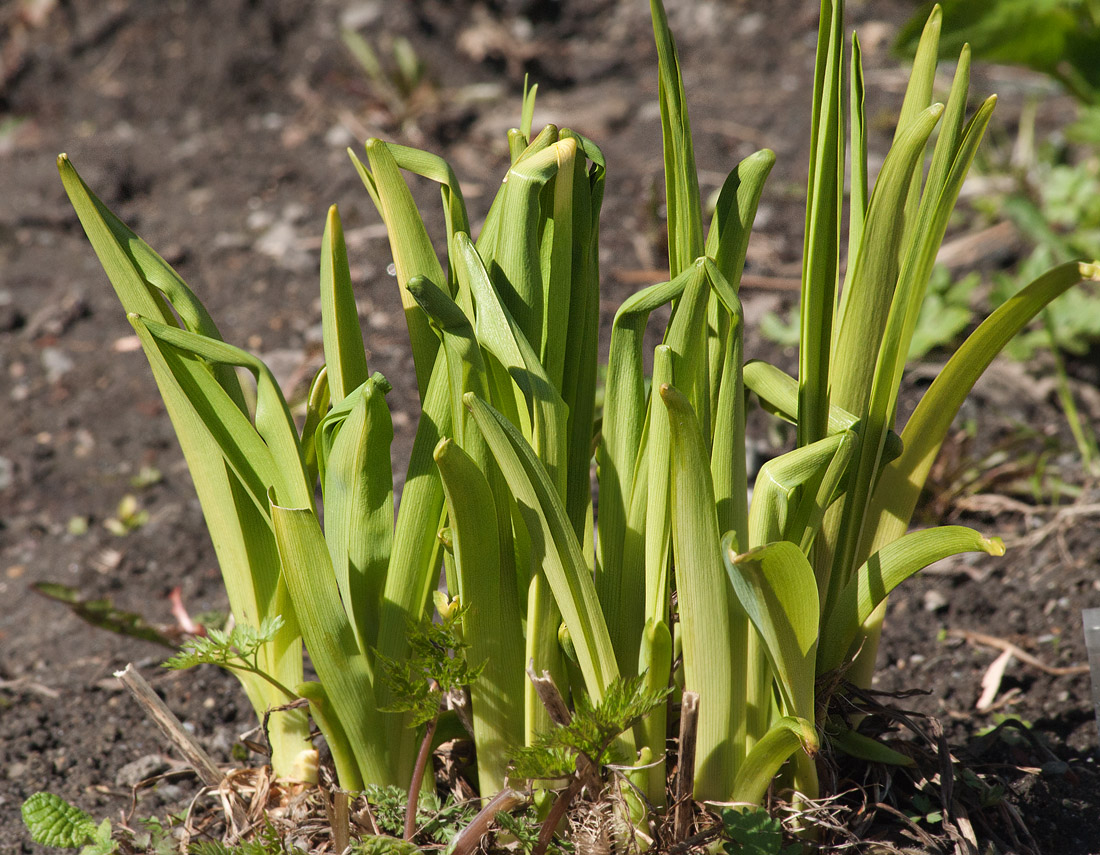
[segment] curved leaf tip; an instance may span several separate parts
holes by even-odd
[[[1100,281],[1100,261],[1095,260],[1091,262],[1081,262],[1079,265],[1079,271],[1082,279],[1094,281]]]
[[[373,383],[376,390],[384,396],[393,390],[392,384],[379,372],[374,372],[369,379],[371,383]]]
[[[806,719],[802,718],[798,718],[799,734],[803,749],[809,757],[813,758],[820,749],[820,739],[818,735],[817,730],[813,723]]]
[[[734,533],[730,532],[724,539],[724,544],[728,554],[728,560],[735,565],[753,561],[759,557],[760,553],[764,552],[772,544],[767,544],[755,547],[743,552],[737,552],[735,539],[730,537]]]
[[[982,547],[988,554],[998,557],[1003,556],[1006,552],[1006,547],[1001,537],[983,538]]]

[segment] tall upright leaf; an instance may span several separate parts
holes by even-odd
[[[670,277],[675,278],[703,253],[704,247],[699,189],[690,124],[679,60],[662,0],[651,0],[650,5],[654,34],[658,52],[659,100],[661,112],[665,174],[665,197],[669,243]]]
[[[666,383],[660,387],[660,396],[666,407],[670,426],[672,534],[684,661],[685,689],[700,693],[700,704],[696,751],[695,798],[721,800],[728,798],[746,746],[746,708],[752,699],[747,696],[745,662],[733,652],[744,648],[748,625],[743,614],[735,610],[723,570],[713,488],[702,430],[685,395]]]
[[[839,259],[839,242],[844,173],[844,138],[842,108],[843,30],[844,5],[842,0],[822,0],[818,35],[811,128],[811,148],[800,301],[798,443],[801,447],[822,438],[825,432],[824,420],[830,400],[830,351],[834,320]]]

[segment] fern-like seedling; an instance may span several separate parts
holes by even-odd
[[[395,698],[391,704],[379,708],[385,712],[409,712],[412,727],[427,726],[422,738],[409,788],[404,831],[405,840],[411,840],[414,834],[420,785],[428,765],[432,741],[444,697],[448,692],[469,686],[482,673],[484,663],[471,667],[465,652],[468,646],[462,638],[460,622],[466,610],[456,600],[445,602],[441,595],[435,599],[442,620],[437,624],[427,616],[418,624],[410,623],[408,631],[409,652],[407,658],[399,661],[376,652],[381,678]]]
[[[438,624],[426,617],[418,624],[410,624],[408,632],[409,654],[405,659],[395,660],[376,652],[382,678],[395,700],[381,710],[388,712],[411,712],[411,726],[418,727],[432,721],[438,715],[443,698],[449,691],[468,686],[479,676],[485,664],[470,665],[465,652],[469,645],[462,638],[460,620],[469,607],[444,609],[447,613]]]
[[[616,738],[664,702],[671,689],[648,689],[645,685],[645,674],[634,677],[617,679],[610,684],[602,701],[595,705],[584,695],[577,696],[571,721],[536,736],[531,745],[518,749],[510,767],[510,777],[539,780],[572,777],[577,771],[577,758],[584,756],[599,770],[611,761],[612,748]]]
[[[531,855],[537,846],[541,828],[535,808],[529,807],[518,813],[501,812],[496,816],[495,821],[501,833],[514,839],[511,847],[523,855]],[[570,855],[576,850],[572,840],[558,840],[556,845],[548,846],[547,855]]]
[[[275,827],[268,822],[252,839],[232,845],[217,841],[203,841],[190,844],[188,851],[189,855],[306,855],[305,850],[283,839]]]
[[[259,628],[244,624],[237,625],[229,632],[208,628],[207,635],[193,638],[174,656],[162,663],[163,667],[173,670],[183,670],[202,664],[212,664],[228,669],[256,674],[266,680],[286,695],[289,700],[295,700],[298,696],[261,668],[259,664],[259,655],[263,646],[272,642],[284,623],[282,616],[273,616],[263,620]]]

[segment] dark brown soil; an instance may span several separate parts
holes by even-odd
[[[384,234],[343,149],[375,134],[431,149],[446,155],[462,179],[474,219],[483,214],[506,161],[505,129],[516,123],[524,72],[540,85],[536,125],[551,121],[573,126],[602,144],[610,167],[603,221],[604,323],[624,297],[661,267],[660,130],[649,6],[640,0],[421,0],[417,2],[252,0],[69,0],[12,3],[0,4],[0,652],[0,852],[36,853],[18,817],[23,798],[45,788],[101,817],[129,810],[135,760],[161,770],[176,767],[164,741],[110,674],[134,661],[219,761],[255,722],[234,680],[209,668],[180,674],[157,670],[164,649],[91,628],[28,587],[50,579],[171,625],[168,592],[177,585],[190,612],[225,609],[224,592],[186,470],[143,357],[127,347],[130,328],[62,192],[53,159],[64,150],[103,199],[174,265],[208,305],[227,338],[264,356],[292,391],[319,365],[318,241],[327,205],[341,205],[372,363],[394,383],[397,472],[403,470],[416,418],[415,386]],[[973,762],[996,765],[1010,783],[1009,800],[1029,824],[1043,853],[1100,853],[1100,780],[1087,674],[1054,676],[1019,660],[1008,668],[992,712],[975,711],[983,675],[1000,650],[969,643],[957,632],[976,631],[1010,641],[1052,667],[1085,663],[1079,611],[1100,604],[1097,495],[1086,492],[1069,511],[991,481],[990,493],[1013,496],[1017,504],[983,496],[933,507],[1005,537],[1013,547],[1005,559],[949,562],[910,584],[892,602],[876,689],[928,691],[904,704],[939,717],[959,751],[998,714],[1023,718],[1052,753],[1004,742]],[[736,160],[765,145],[778,153],[749,256],[750,272],[781,280],[798,279],[817,4],[808,0],[668,0],[687,83],[704,194],[717,187]],[[1031,426],[1057,447],[1048,460],[1074,485],[1083,481],[1042,367],[1005,365],[980,387],[969,410],[985,450]],[[887,46],[913,5],[903,0],[849,2],[849,26],[861,29],[874,126],[897,110],[905,80]],[[343,22],[385,47],[395,35],[409,38],[427,68],[427,81],[407,99],[389,104],[352,61],[338,37]],[[142,793],[139,816],[184,803],[195,789],[191,778],[169,779]],[[1004,134],[1022,103],[1020,76],[978,72],[976,91],[1001,90]],[[147,524],[120,538],[102,526],[129,492],[151,514]],[[789,291],[745,290],[750,327],[766,311],[791,302]],[[963,445],[942,469],[941,498],[975,455]],[[792,356],[752,335],[747,351],[790,365]],[[160,481],[140,488],[130,483],[144,466],[160,471]],[[878,129],[871,150],[880,159],[889,140]]]

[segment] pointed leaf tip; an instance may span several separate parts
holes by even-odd
[[[1082,279],[1094,281],[1100,281],[1100,261],[1096,260],[1090,262],[1081,262],[1079,265],[1079,271]]]
[[[991,555],[998,557],[1003,556],[1006,552],[1006,548],[1003,540],[999,537],[984,539],[983,546],[986,552]]]

